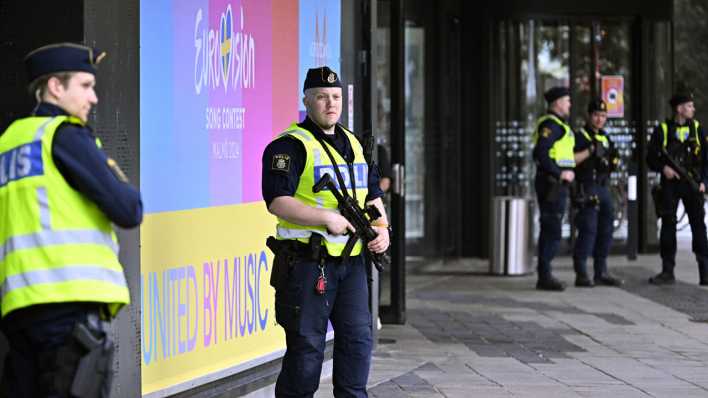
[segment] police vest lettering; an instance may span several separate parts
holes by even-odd
[[[129,303],[129,294],[122,267],[118,261],[118,242],[109,220],[95,204],[68,185],[54,163],[51,151],[53,139],[58,127],[65,122],[81,124],[78,119],[65,116],[53,117],[31,117],[15,121],[0,138],[0,214],[13,214],[0,225],[0,308],[3,316],[14,310],[38,304],[62,302],[105,302],[113,316],[124,305]]]
[[[345,164],[341,164],[337,166],[342,176],[347,189],[353,189],[351,188],[359,189],[368,188],[368,165],[365,163],[353,163],[354,177],[354,184],[352,184],[352,179],[350,178],[348,166]],[[334,166],[330,165],[319,165],[314,168],[315,181],[318,181],[325,174],[330,174],[335,184],[339,187]]]
[[[37,141],[30,143],[0,154],[0,186],[3,186],[12,181],[27,177],[43,174],[43,165],[41,161],[41,143]]]
[[[294,124],[280,136],[288,135],[302,142],[306,150],[306,157],[305,166],[296,190],[294,197],[307,206],[331,210],[337,212],[338,202],[332,193],[328,189],[313,194],[312,189],[315,184],[323,175],[328,173],[341,191],[335,171],[335,167],[339,170],[343,178],[346,189],[350,196],[355,197],[362,208],[368,193],[368,167],[360,143],[352,133],[343,128],[354,154],[352,167],[354,175],[350,175],[349,168],[344,158],[332,147],[328,143],[324,143],[333,155],[336,165],[332,162],[322,146],[312,133]],[[295,224],[279,217],[277,228],[277,239],[295,239],[306,243],[314,232],[323,236],[328,253],[333,256],[340,256],[348,239],[348,235],[333,235],[323,226],[309,226]],[[350,255],[358,255],[362,248],[362,242],[358,241]]]

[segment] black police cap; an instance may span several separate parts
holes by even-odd
[[[670,107],[674,108],[684,103],[694,101],[692,93],[675,93],[671,98],[669,101]]]
[[[72,43],[59,43],[41,47],[30,52],[25,58],[25,65],[29,83],[39,78],[51,74],[61,72],[87,72],[95,75],[97,66],[101,61],[105,57],[106,53],[93,48],[78,44]]]
[[[308,70],[304,84],[303,92],[311,88],[328,87],[342,87],[341,82],[337,74],[328,67],[326,66],[316,68],[312,68]]]
[[[607,108],[606,104],[602,99],[598,98],[597,98],[589,102],[588,106],[587,111],[588,109],[588,114],[591,114],[595,112],[607,112]]]
[[[570,96],[570,90],[566,87],[561,86],[557,86],[551,88],[544,93],[544,98],[549,105],[558,99],[566,96]]]

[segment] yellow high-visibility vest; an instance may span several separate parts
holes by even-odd
[[[593,142],[593,138],[598,141],[604,146],[602,147],[609,149],[609,141],[607,137],[603,134],[594,134],[594,136],[591,136],[584,127],[582,129],[581,127],[581,132],[585,137],[588,141]]]
[[[122,306],[129,303],[129,293],[122,267],[118,260],[119,246],[110,221],[97,205],[68,184],[55,164],[52,155],[52,144],[57,128],[65,122],[83,125],[79,119],[67,116],[50,117],[29,117],[15,121],[0,138],[0,262],[0,302],[2,317],[14,310],[38,304],[69,302],[93,302],[106,303],[111,314],[115,315]]]
[[[550,114],[545,114],[537,120],[536,127],[532,139],[535,146],[541,133],[539,129],[542,123],[548,120],[552,121],[560,126],[565,130],[562,138],[556,141],[549,151],[549,157],[554,160],[559,167],[563,167],[570,168],[575,167],[574,149],[575,143],[575,138],[571,128],[569,125],[554,115]]]
[[[683,142],[690,137],[688,137],[690,133],[690,126],[676,126],[676,138],[681,142]],[[660,125],[663,133],[663,147],[666,148],[668,144],[668,126],[666,122],[662,122]],[[700,124],[697,120],[693,120],[694,126],[695,135],[694,139],[697,145],[697,150],[699,150],[701,146],[701,141],[698,135],[698,131]]]
[[[313,187],[325,173],[329,173],[333,181],[339,187],[333,164],[321,144],[311,132],[300,127],[296,124],[292,124],[280,137],[288,135],[302,142],[306,151],[305,165],[296,190],[293,196],[307,206],[337,211],[338,203],[335,197],[329,190],[325,189],[317,193],[313,193]],[[349,169],[345,160],[334,148],[324,141],[330,151],[343,178],[350,196],[356,196],[359,206],[363,209],[368,191],[368,165],[365,159],[361,145],[355,135],[343,128],[354,154],[353,167],[354,175],[350,176]],[[277,234],[277,239],[294,239],[307,243],[313,232],[322,235],[329,255],[337,257],[341,255],[349,236],[330,234],[324,225],[299,225],[278,217]],[[358,255],[362,249],[362,243],[360,239],[351,252],[352,256]]]

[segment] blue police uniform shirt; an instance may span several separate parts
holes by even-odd
[[[575,133],[575,140],[574,153],[578,153],[590,148],[595,140],[593,138],[596,133],[603,135],[608,139],[609,146],[608,150],[614,146],[608,134],[602,129],[597,132],[588,125],[585,125],[585,131],[590,135],[591,139],[590,141],[583,133],[579,131]],[[581,182],[593,182],[593,174],[594,162],[590,157],[583,162],[577,165],[575,171],[576,179]],[[603,174],[597,174],[595,177],[597,183],[604,183],[609,177],[608,172]],[[602,144],[596,141],[596,145],[600,145]]]
[[[537,165],[537,174],[549,174],[558,179],[562,170],[572,170],[572,168],[562,168],[558,166],[554,159],[550,158],[550,151],[556,141],[562,138],[565,133],[564,128],[554,121],[549,119],[541,123],[538,127],[539,132],[549,129],[550,133],[547,137],[540,133],[533,151],[533,158]],[[554,115],[561,120],[565,119],[548,110],[548,114]]]
[[[264,150],[262,161],[262,195],[268,207],[277,196],[294,196],[302,173],[304,169],[306,157],[306,151],[303,143],[293,137],[285,136],[272,141]],[[308,116],[303,122],[297,125],[311,132],[316,136],[323,138],[326,142],[333,146],[346,161],[352,162],[355,157],[349,141],[342,128],[337,124],[334,135],[325,134]],[[382,197],[384,193],[379,186],[379,177],[378,167],[372,164],[369,168],[367,201]],[[273,159],[277,155],[288,155],[290,160],[290,168],[286,171],[272,169]]]
[[[124,228],[131,228],[137,226],[141,223],[143,215],[143,207],[139,191],[129,184],[121,181],[114,175],[107,163],[107,155],[96,147],[95,138],[90,128],[68,123],[64,123],[58,127],[55,134],[52,147],[52,156],[57,168],[70,186],[83,194],[97,205],[110,220],[117,225]],[[52,116],[69,115],[61,108],[52,104],[41,102],[34,112],[34,116]]]

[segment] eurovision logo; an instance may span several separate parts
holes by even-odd
[[[196,94],[200,94],[205,87],[209,90],[215,90],[222,86],[225,93],[231,90],[254,88],[256,83],[256,54],[257,44],[254,35],[245,30],[244,6],[240,6],[237,21],[235,20],[231,4],[227,4],[226,9],[220,14],[218,27],[212,28],[204,21],[205,16],[203,11],[200,7],[195,16],[194,35],[194,47],[195,51],[194,66],[194,86]],[[238,24],[238,30],[235,29]]]

